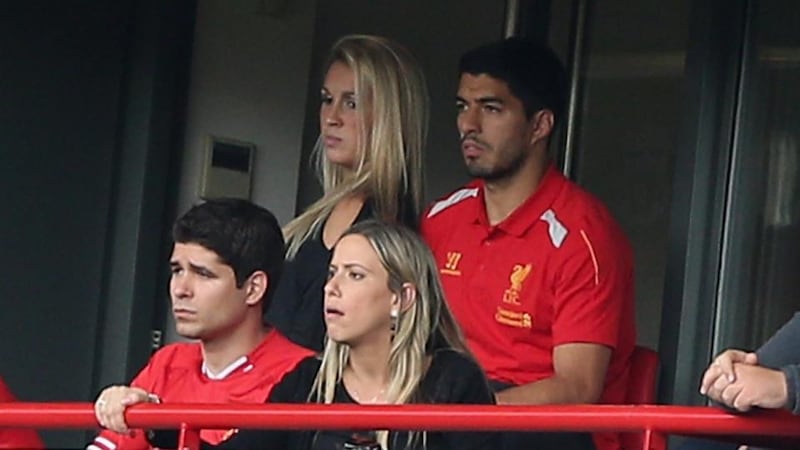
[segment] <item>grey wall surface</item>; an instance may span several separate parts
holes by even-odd
[[[190,80],[184,153],[178,207],[180,213],[199,200],[197,195],[204,153],[205,140],[209,134],[237,139],[255,144],[256,148],[251,199],[273,211],[282,223],[293,217],[303,122],[315,7],[315,0],[301,0],[286,2],[286,7],[275,15],[265,14],[256,1],[199,0],[198,5]]]

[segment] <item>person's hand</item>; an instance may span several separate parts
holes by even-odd
[[[124,386],[110,386],[102,391],[95,402],[94,407],[96,417],[99,424],[105,428],[120,433],[127,433],[130,431],[125,421],[124,414],[125,409],[130,406],[139,403],[147,402],[151,401],[151,397],[148,392],[140,388]]]
[[[700,393],[713,398],[709,393],[711,391],[721,392],[728,385],[736,380],[736,373],[734,369],[734,364],[753,365],[757,365],[758,361],[755,353],[732,349],[729,349],[718,355],[705,371],[701,384]]]
[[[734,366],[737,376],[736,380],[728,385],[718,393],[712,389],[715,394],[715,400],[739,411],[747,411],[754,407],[774,409],[781,408],[786,404],[788,395],[785,375],[781,371],[769,369],[764,367],[746,364],[735,363]]]

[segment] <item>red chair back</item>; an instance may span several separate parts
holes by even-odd
[[[0,428],[0,449],[43,449],[44,445],[35,430],[27,429]],[[9,402],[17,400],[0,377],[0,402]]]
[[[631,358],[630,372],[628,379],[628,390],[626,396],[626,402],[632,404],[653,404],[656,400],[656,391],[659,366],[659,357],[657,352],[651,349],[637,345],[634,349]]]
[[[656,391],[659,366],[659,360],[658,353],[648,348],[637,345],[632,353],[626,398],[626,403],[633,404],[654,404],[656,399]],[[622,450],[666,450],[662,442],[651,442],[650,448],[645,447],[644,433],[621,433],[620,438]]]

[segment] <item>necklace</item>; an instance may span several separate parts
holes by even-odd
[[[351,388],[350,391],[351,395],[356,402],[360,404],[371,404],[380,403],[379,400],[385,400],[383,397],[385,393],[385,388],[380,389],[375,395],[368,399],[362,399],[357,390]]]
[[[352,367],[348,367],[343,375],[342,382],[344,388],[357,403],[362,404],[386,403],[385,393],[387,388],[385,382],[381,383],[370,383],[362,379],[357,372],[352,369]],[[367,387],[377,387],[380,386],[380,388],[375,394],[370,397],[367,394],[373,390]]]

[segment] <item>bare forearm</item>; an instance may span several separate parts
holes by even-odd
[[[574,404],[595,403],[599,400],[600,392],[592,392],[592,389],[582,387],[576,383],[562,378],[553,377],[523,385],[513,387],[497,392],[496,397],[498,404],[527,404],[531,405],[554,404]]]

